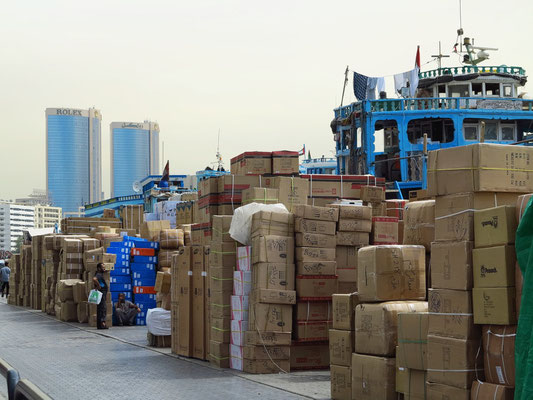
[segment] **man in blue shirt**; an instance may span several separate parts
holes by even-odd
[[[94,287],[102,293],[102,298],[100,302],[97,306],[97,329],[109,329],[106,325],[106,298],[108,290],[108,286],[106,281],[104,277],[105,268],[103,263],[97,263],[97,270],[93,278]]]
[[[1,297],[4,297],[4,292],[7,298],[9,295],[9,280],[11,271],[9,267],[9,262],[6,260],[4,263],[4,268],[3,266],[0,270],[1,290]]]

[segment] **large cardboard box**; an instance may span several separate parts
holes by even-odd
[[[335,235],[336,231],[336,223],[332,221],[312,220],[311,219],[295,218],[295,232],[306,233],[312,233],[328,235]]]
[[[479,338],[480,332],[479,326],[474,326],[473,313],[472,292],[468,291],[443,289],[429,289],[428,301],[430,314],[429,319],[429,334],[463,339],[472,338]]]
[[[368,245],[370,242],[370,234],[367,232],[345,232],[337,231],[336,242],[340,246],[351,246],[360,247]]]
[[[352,219],[361,220],[372,220],[372,207],[368,205],[364,205],[352,203],[346,203],[334,203],[327,206],[330,207],[339,209],[339,220],[354,220]]]
[[[231,174],[238,175],[255,175],[272,174],[272,152],[263,152],[253,151],[251,152],[245,152],[231,159]]]
[[[431,244],[435,239],[435,200],[426,200],[422,201],[410,202],[405,206],[403,244],[412,244],[423,245],[429,252],[431,248]]]
[[[294,237],[274,236],[259,236],[252,239],[252,264],[261,263],[271,263],[294,264]]]
[[[396,355],[400,365],[403,367],[415,370],[427,370],[427,342],[429,319],[429,314],[426,312],[411,312],[405,313],[401,312],[397,314],[398,322],[398,345]]]
[[[311,220],[332,221],[337,222],[339,218],[339,211],[337,208],[327,207],[320,207],[308,205],[296,205],[292,211],[296,217]]]
[[[332,318],[332,311],[331,302],[327,301],[306,301],[298,300],[296,305],[294,308],[295,312],[294,319],[298,321],[330,321]]]
[[[370,246],[361,248],[358,253],[358,264],[357,273],[358,291],[361,301],[413,300],[424,300],[426,296],[425,255],[425,248],[421,246],[411,246],[399,245],[397,246]]]
[[[256,289],[251,292],[250,299],[254,302],[258,303],[279,304],[296,304],[296,292],[293,290],[264,289]]]
[[[356,307],[355,316],[355,352],[369,354],[379,356],[394,356],[396,347],[398,343],[398,325],[397,314],[400,312],[427,312],[427,302],[407,301],[390,301],[392,302],[360,304]]]
[[[515,206],[500,206],[498,207],[475,211],[474,216],[475,246],[476,248],[502,245],[514,243],[517,226],[515,215]]]
[[[278,189],[264,188],[249,188],[242,191],[242,205],[246,205],[254,202],[264,204],[275,204],[279,203],[279,193]]]
[[[515,290],[514,286],[505,288],[473,288],[473,302],[474,324],[480,324],[509,325],[513,325],[517,323],[516,313]]]
[[[206,359],[205,336],[205,315],[204,315],[206,296],[206,267],[204,264],[204,246],[192,246],[192,305],[191,309],[192,317],[192,333],[193,345],[192,356],[199,359]]]
[[[399,244],[399,223],[397,217],[374,217],[372,220],[372,229],[371,240],[372,244],[377,245]]]
[[[217,342],[230,344],[231,336],[231,321],[230,317],[221,318],[217,318],[211,315],[210,322],[211,329],[210,330],[210,339]],[[229,351],[229,345],[228,347],[228,353]]]
[[[212,229],[212,241],[216,243],[227,242],[234,243],[234,240],[230,237],[229,232],[230,227],[232,219],[232,216],[220,215],[213,216]]]
[[[514,387],[515,385],[515,343],[517,326],[508,326],[486,325],[482,327],[482,335],[484,359],[485,380],[490,383]]]
[[[322,369],[327,369],[330,363],[329,350],[328,344],[323,342],[313,343],[301,343],[293,342],[291,346],[291,371],[301,370]]]
[[[335,275],[337,270],[335,261],[297,261],[297,268],[296,273],[299,275]]]
[[[327,341],[329,336],[329,331],[331,327],[331,321],[296,321],[294,329],[293,336],[298,342],[308,342]]]
[[[293,214],[289,213],[266,211],[259,211],[252,215],[251,237],[272,235],[279,236],[293,236],[294,232],[294,218]]]
[[[281,332],[271,331],[265,332],[249,331],[244,332],[244,345],[251,345],[255,346],[259,345],[270,346],[286,346],[291,344],[291,332]]]
[[[60,311],[59,318],[61,321],[70,322],[78,322],[77,304],[70,300],[68,301],[62,301],[60,307]]]
[[[410,369],[403,367],[398,367],[402,369],[401,373],[396,373],[396,391],[403,394],[405,399],[414,400],[426,400],[426,371],[420,370]]]
[[[453,386],[464,389],[469,389],[476,378],[483,379],[483,367],[475,361],[479,350],[480,343],[480,339],[458,339],[438,336],[428,335],[428,381]]]
[[[461,193],[443,196],[438,196],[435,200],[435,241],[474,241],[474,210],[479,210],[494,207],[500,205],[515,205],[518,194],[514,193],[497,193],[485,192],[471,193]]]
[[[336,263],[338,268],[347,268],[356,269],[358,264],[358,248],[353,246],[336,246]]]
[[[328,261],[335,261],[335,248],[327,248],[305,247],[296,247],[296,260],[300,262],[305,262]]]
[[[276,360],[275,363],[269,359],[265,360],[255,360],[243,359],[243,371],[248,373],[259,374],[264,374],[285,373],[290,372],[290,360]]]
[[[299,156],[298,152],[294,151],[273,151],[272,154],[272,174],[277,175],[290,175],[299,174]]]
[[[514,400],[514,388],[512,387],[478,381],[474,381],[472,385],[471,391],[471,395],[470,400],[482,400],[486,399],[495,400]]]
[[[351,386],[351,367],[341,366],[331,364],[330,368],[331,394],[331,398],[334,400],[351,400],[352,391]]]
[[[82,280],[78,279],[66,279],[64,280],[59,280],[57,284],[57,294],[61,302],[74,301],[74,286]]]
[[[351,367],[351,357],[354,350],[354,336],[352,331],[331,329],[329,333],[330,362],[333,364]]]
[[[296,291],[299,299],[308,300],[314,300],[322,298],[329,299],[335,293],[337,286],[337,276],[333,275],[319,275],[315,276],[309,275],[298,275],[296,278]]]
[[[261,332],[269,331],[276,332],[292,332],[292,305],[277,304],[252,303],[249,307],[250,312],[249,317],[249,330],[258,330]]]
[[[260,289],[294,290],[295,286],[295,268],[294,264],[264,263],[258,263],[253,266],[252,275],[252,281],[253,287]]]
[[[215,364],[222,368],[229,368],[229,344],[215,341],[211,339],[210,344],[210,349],[209,356],[211,363]]]
[[[334,199],[360,199],[360,188],[363,186],[367,186],[371,185],[385,187],[385,178],[377,178],[371,175],[336,175],[318,174],[316,175],[302,175],[303,178],[309,178],[310,197],[330,197]]]
[[[251,345],[245,345],[242,352],[245,359],[254,360],[266,360],[270,359],[275,360],[290,360],[290,346],[273,346]]]
[[[466,400],[470,400],[470,389],[463,389],[452,386],[437,383],[427,382],[426,391],[427,389],[427,400]]]
[[[377,186],[362,186],[360,189],[360,197],[362,201],[369,202],[380,202],[385,201],[385,188]]]
[[[471,290],[473,285],[472,258],[473,242],[463,241],[448,241],[446,242],[433,242],[431,248],[431,284],[433,288],[444,289]]]
[[[405,206],[408,202],[408,200],[392,199],[387,199],[389,200],[385,200],[387,210],[387,216],[391,217],[395,217],[399,219],[398,220],[402,221],[404,218],[404,210]]]
[[[262,182],[266,187],[278,189],[279,202],[285,205],[288,211],[292,212],[294,206],[300,204],[307,204],[307,200],[309,193],[309,186],[308,181],[309,180],[295,177],[263,177]]]
[[[212,242],[210,246],[210,254],[209,261],[211,267],[230,267],[234,268],[236,266],[237,256],[236,258],[237,245],[235,241],[231,242]]]
[[[481,143],[464,146],[454,147],[429,152],[427,177],[429,194],[433,196],[470,192],[509,192],[526,193],[533,192],[533,177],[530,173],[530,160],[533,155],[533,149],[528,147]]]
[[[352,399],[363,400],[396,400],[397,396],[395,388],[395,358],[378,357],[354,353],[352,355]]]
[[[157,272],[156,277],[155,287],[154,287],[156,292],[166,294],[164,293],[169,293],[171,288],[171,274],[167,272]]]
[[[474,286],[478,288],[485,287],[507,287],[515,285],[515,273],[516,255],[514,246],[504,245],[492,247],[473,249],[473,256]]]
[[[296,233],[295,238],[295,242],[296,246],[303,247],[308,247],[331,248],[336,248],[336,237],[331,235],[327,235],[308,233]]]
[[[177,281],[179,286],[178,291],[178,315],[179,320],[178,335],[178,354],[184,356],[189,357],[193,357],[193,328],[192,305],[192,291],[193,287],[192,283],[193,247],[185,247],[179,250],[177,257],[177,274],[178,272]]]
[[[337,230],[340,231],[352,232],[356,231],[361,232],[371,232],[372,228],[372,221],[365,219],[339,219],[337,226]]]
[[[359,303],[359,299],[357,293],[353,293],[351,294],[333,294],[332,298],[333,318],[333,329],[344,330],[348,330],[352,331],[355,330],[354,318],[355,316],[355,308]]]

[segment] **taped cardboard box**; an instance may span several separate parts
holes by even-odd
[[[292,371],[300,370],[323,369],[329,368],[330,360],[328,343],[321,342],[317,343],[301,343],[293,342],[291,346],[291,360],[290,362]]]
[[[427,382],[426,390],[427,392],[427,400],[444,400],[448,399],[452,400],[470,400],[470,389],[463,389],[452,386],[437,383]]]
[[[472,292],[468,291],[443,289],[429,289],[428,301],[430,314],[429,319],[429,334],[462,339],[475,338],[479,338],[480,334],[480,330],[479,326],[474,325],[473,310]]]
[[[384,178],[377,178],[371,175],[334,175],[319,174],[315,175],[302,175],[303,178],[309,179],[309,192],[311,197],[329,197],[347,199],[360,199],[360,188],[365,185],[384,186],[385,182]]]
[[[480,210],[494,207],[500,205],[515,205],[518,194],[514,193],[498,193],[483,192],[479,193],[461,193],[443,196],[438,196],[435,200],[435,241],[445,241],[449,240],[458,241],[474,241],[474,210]]]
[[[413,246],[399,245],[397,246],[371,246],[360,248],[358,255],[358,264],[357,273],[358,291],[361,301],[413,300],[424,300],[426,296],[425,255],[425,248],[421,246]]]
[[[517,226],[515,215],[515,206],[501,206],[483,210],[475,211],[474,216],[475,246],[476,248],[510,244],[514,243]]]
[[[279,193],[278,189],[268,188],[250,188],[243,190],[242,195],[242,205],[246,205],[251,203],[270,204],[275,204],[279,203]]]
[[[290,360],[290,345],[282,346],[274,346],[252,345],[243,346],[243,358],[250,360]]]
[[[386,212],[387,208],[385,201],[380,201],[382,202],[373,202],[369,204],[372,206],[372,216],[375,217],[382,216],[386,216],[387,210]]]
[[[157,272],[156,277],[155,287],[155,291],[159,293],[168,293],[170,292],[171,284],[171,274],[166,272]]]
[[[217,318],[211,315],[210,322],[211,327],[210,334],[211,341],[214,341],[220,343],[224,343],[229,344],[231,339],[231,320],[229,317],[223,318]],[[229,345],[227,351],[229,354]]]
[[[251,237],[253,238],[259,236],[275,235],[276,236],[294,236],[294,214],[288,213],[265,211],[258,211],[252,215]]]
[[[65,253],[83,253],[83,242],[79,239],[63,237],[61,244],[62,251]]]
[[[384,187],[372,186],[362,186],[360,189],[360,197],[362,201],[369,202],[378,202],[385,201],[385,192]]]
[[[212,318],[220,318],[218,319],[227,318],[231,318],[231,305],[232,291],[225,292],[214,291],[210,291],[210,314]]]
[[[329,336],[329,331],[331,327],[331,321],[296,321],[294,330],[293,335],[296,340],[300,342],[306,342],[327,341]]]
[[[354,318],[355,314],[355,308],[359,303],[359,299],[357,293],[353,293],[351,294],[334,294],[332,297],[333,319],[333,329],[342,330],[348,330],[352,331],[355,330]]]
[[[230,225],[231,227],[232,216],[220,215],[213,216],[212,229],[212,241],[216,243],[224,242],[228,242],[232,243],[235,241],[230,237],[229,233]]]
[[[166,220],[160,220],[158,221],[149,221],[143,222],[140,228],[140,235],[141,237],[150,241],[158,241],[159,231],[166,229],[170,229],[170,221]]]
[[[88,294],[86,290],[86,286],[85,282],[78,282],[72,286],[73,292],[73,301],[77,304],[87,301],[88,297]]]
[[[309,184],[307,179],[305,179],[294,177],[265,177],[261,180],[263,185],[270,188],[275,188],[279,190],[278,197],[280,203],[284,204],[288,211],[292,212],[295,205],[302,204],[307,204],[307,200],[309,193]]]
[[[426,371],[410,369],[409,368],[399,367],[402,373],[396,374],[396,391],[403,394],[405,399],[414,400],[426,400]]]
[[[233,292],[233,278],[234,272],[233,268],[229,267],[213,267],[209,267],[210,287],[211,292]]]
[[[404,218],[404,210],[405,206],[408,202],[408,200],[390,199],[387,200],[386,201],[385,199],[387,216],[390,217],[395,217],[399,219],[397,220],[403,220]]]
[[[513,286],[506,288],[473,288],[473,301],[474,323],[488,325],[492,324],[497,325],[513,325],[517,323],[516,314],[515,289]]]
[[[339,213],[338,209],[330,207],[320,207],[308,205],[296,205],[293,209],[294,217],[310,220],[330,221],[337,222],[339,218]]]
[[[341,366],[331,364],[330,368],[331,394],[331,398],[334,400],[351,400],[352,391],[351,384],[351,367]]]
[[[162,249],[177,249],[180,247],[184,246],[184,232],[179,229],[164,229],[159,232],[159,236],[158,240]]]
[[[296,260],[300,262],[305,262],[328,261],[335,261],[335,248],[326,248],[304,247],[296,247]]]
[[[454,242],[450,241],[448,242],[433,242],[431,248],[431,283],[433,288],[442,289],[471,290],[473,285],[473,262],[472,258],[473,242],[463,241]]]
[[[275,175],[290,175],[299,174],[299,156],[298,152],[292,151],[273,151],[272,154],[272,173]]]
[[[331,221],[322,221],[314,220],[299,218],[295,218],[295,232],[306,233],[312,233],[328,235],[335,235],[336,231],[336,223]]]
[[[258,330],[261,332],[267,331],[280,332],[292,332],[292,305],[254,303],[250,304],[249,325],[249,330]]]
[[[338,231],[355,232],[355,231],[360,232],[371,232],[372,228],[372,224],[371,220],[359,219],[339,219],[337,226]]]
[[[395,377],[396,371],[394,358],[378,357],[354,353],[352,355],[352,398],[360,400],[373,400],[377,399],[384,400],[396,400],[397,396],[395,388]]]
[[[295,287],[295,268],[294,264],[264,263],[258,263],[253,266],[252,275],[252,283],[255,288],[262,289],[293,290]]]
[[[77,305],[73,301],[69,300],[70,301],[62,301],[60,305],[60,309],[59,318],[61,321],[68,322],[78,322]]]
[[[64,280],[59,280],[57,284],[57,293],[58,297],[61,302],[74,301],[74,295],[73,293],[75,284],[83,282],[79,279],[66,279]]]
[[[272,174],[272,152],[261,152],[253,151],[251,152],[245,152],[231,159],[231,174],[238,175],[257,175]]]
[[[336,246],[336,263],[338,268],[347,268],[356,269],[358,264],[358,252],[359,248],[352,246]]]
[[[352,354],[354,350],[354,334],[352,331],[331,329],[329,332],[329,338],[330,360],[331,363],[338,365],[349,367],[351,366],[351,360]]]
[[[482,329],[482,335],[484,358],[485,377],[487,382],[494,384],[515,387],[515,343],[517,327],[515,325],[509,326],[485,325]]]
[[[474,381],[472,385],[471,391],[471,395],[470,400],[481,400],[485,399],[498,400],[514,400],[514,387],[505,386],[501,385],[478,381]]]
[[[357,281],[357,271],[353,269],[343,269],[337,268],[336,273],[338,278],[338,282],[351,282],[356,283]]]
[[[313,300],[322,298],[329,299],[335,293],[337,285],[337,276],[325,275],[319,275],[315,276],[309,275],[298,275],[296,278],[296,291],[300,299],[309,300]]]
[[[368,205],[365,205],[353,203],[348,203],[344,201],[340,203],[334,203],[327,206],[335,209],[336,207],[339,211],[339,220],[354,220],[352,219],[361,220],[371,220],[372,216],[372,207]]]
[[[397,314],[400,312],[427,312],[427,302],[405,301],[391,301],[391,302],[368,304],[360,304],[356,307],[355,316],[355,352],[369,354],[380,356],[394,356],[396,347],[398,343],[398,329]]]
[[[427,343],[429,316],[428,312],[405,313],[401,312],[397,314],[398,322],[398,346],[396,352],[396,356],[401,366],[407,368],[415,370],[427,370]]]
[[[431,244],[435,239],[435,200],[426,200],[424,201],[410,202],[405,206],[403,244],[412,244],[423,245],[429,252],[431,248]]]
[[[351,246],[360,247],[368,245],[370,242],[370,234],[367,232],[342,232],[338,231],[336,238],[336,243],[340,246]]]
[[[475,249],[473,251],[474,281],[474,286],[478,288],[485,287],[507,287],[515,285],[515,273],[516,255],[514,246],[504,245],[499,246]]]
[[[372,229],[371,240],[374,245],[378,245],[381,244],[385,245],[390,244],[399,244],[399,223],[397,217],[374,217],[372,220]]]
[[[252,239],[252,263],[275,263],[294,264],[294,237],[274,236],[259,236]]]
[[[463,389],[469,389],[476,378],[483,379],[483,369],[481,365],[481,360],[475,361],[477,356],[480,344],[480,339],[459,339],[430,335],[428,335],[428,374],[427,378],[429,382],[438,383],[457,387]]]
[[[210,254],[209,261],[211,267],[230,267],[235,268],[237,261],[236,253],[237,249],[237,246],[235,241],[231,242],[212,242],[210,246]]]
[[[335,275],[337,269],[335,261],[296,261],[297,268],[296,273],[299,275]]]
[[[298,321],[330,321],[332,318],[332,310],[330,301],[306,301],[298,300],[296,305],[294,309],[295,311],[294,319]]]
[[[533,191],[533,176],[528,172],[530,167],[530,160],[533,155],[533,149],[526,147],[520,147],[495,144],[479,143],[470,145],[443,149],[429,152],[428,165],[428,191],[431,196],[470,192],[507,192],[528,193]]]
[[[292,290],[263,289],[254,289],[251,293],[251,297],[252,301],[257,303],[280,304],[296,304],[296,291]]]
[[[327,235],[308,233],[296,233],[295,238],[295,242],[296,246],[303,247],[308,247],[331,248],[336,248],[336,237],[331,235]]]
[[[249,345],[256,346],[260,345],[269,346],[287,346],[291,344],[291,332],[285,332],[265,331],[261,332],[253,331],[246,331],[244,334],[244,341],[245,345]]]

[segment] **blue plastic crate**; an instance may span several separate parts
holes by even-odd
[[[133,263],[145,263],[157,264],[157,256],[134,256],[132,257]]]
[[[134,294],[134,298],[135,302],[144,303],[148,303],[152,301],[156,302],[156,295],[154,294],[146,294],[142,293],[144,294]]]
[[[110,272],[110,276],[131,276],[131,271],[129,267],[117,267],[115,264],[115,269],[111,271]]]
[[[110,286],[110,291],[132,291],[132,287],[131,283],[111,283]]]
[[[109,246],[106,250],[107,253],[115,254],[119,255],[124,254],[128,256],[129,259],[130,249],[130,248],[119,246]],[[111,242],[111,245],[114,243],[122,244],[122,242]]]
[[[155,277],[149,277],[145,276],[138,278],[134,277],[132,281],[133,286],[155,286]]]
[[[136,325],[141,326],[147,325],[146,324],[146,318],[144,317],[137,316],[136,319]]]
[[[129,255],[127,258],[120,259],[120,261],[118,258],[115,264],[116,267],[128,267],[130,266]],[[124,256],[126,255],[122,255],[120,256]]]
[[[159,242],[141,241],[143,242],[135,242],[135,247],[138,248],[153,248],[157,250],[159,249]]]
[[[118,301],[118,297],[120,293],[124,293],[125,295],[125,299],[131,301],[132,301],[133,297],[132,292],[130,291],[118,291],[116,292],[114,291],[109,292],[111,293],[112,302],[115,303]]]
[[[110,278],[110,283],[113,284],[131,284],[132,282],[131,276],[125,276],[127,275],[121,276],[117,276],[111,275]]]
[[[135,302],[136,305],[143,311],[147,311],[148,309],[152,309],[157,307],[156,301],[154,300],[150,302]]]
[[[133,248],[135,243],[132,241],[123,240],[122,242],[112,242],[110,243],[110,247],[116,248],[118,247],[127,248]]]
[[[151,263],[140,263],[132,262],[134,263],[130,263],[130,266],[132,274],[137,273],[143,276],[153,274],[155,277],[155,275],[157,271],[156,265]]]

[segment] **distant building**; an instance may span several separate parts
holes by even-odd
[[[46,159],[47,193],[53,206],[61,207],[64,212],[77,212],[80,206],[100,200],[102,195],[101,160],[101,115],[99,111],[93,108],[87,110],[59,108],[46,108]]]
[[[34,205],[35,215],[35,219],[34,228],[51,228],[60,227],[62,216],[62,209],[58,207],[54,207],[45,205]]]
[[[146,121],[142,123],[124,122],[114,122],[110,124],[111,148],[111,197],[118,197],[136,194],[133,188],[133,183],[139,181],[147,176],[160,173],[159,154],[159,124],[152,122]]]
[[[48,197],[46,190],[40,189],[33,189],[33,192],[25,198],[19,198],[15,200],[15,204],[28,205],[52,205]]]
[[[22,236],[24,231],[35,226],[35,211],[33,206],[20,205],[12,203],[0,203],[0,250],[10,251],[14,249],[18,238]]]

